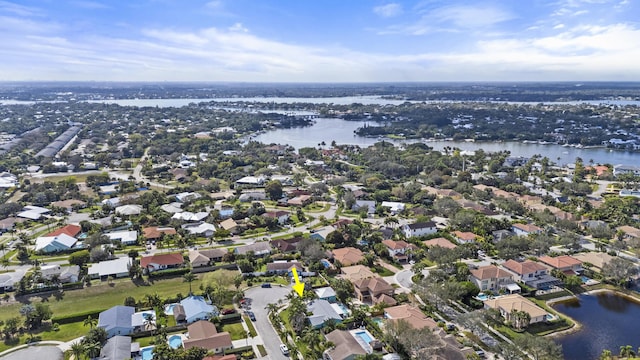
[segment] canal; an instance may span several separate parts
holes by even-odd
[[[586,360],[598,358],[604,349],[608,349],[614,354],[618,354],[620,346],[631,345],[635,352],[640,346],[640,329],[637,322],[640,318],[640,303],[635,302],[611,292],[594,294],[580,295],[578,299],[556,303],[554,309],[570,317],[582,325],[580,331],[555,339],[562,346],[565,359]]]

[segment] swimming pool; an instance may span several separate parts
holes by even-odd
[[[171,335],[168,339],[169,344],[172,349],[176,349],[182,346],[183,346],[183,342],[182,337],[181,335]]]
[[[328,260],[322,259],[320,260],[321,264],[325,267],[323,268],[328,268],[332,265],[331,264]]]
[[[589,280],[592,280],[589,277],[585,276],[580,276],[580,277],[582,281],[582,282],[586,284]]]
[[[476,297],[478,299],[482,301],[488,300],[489,298],[489,296],[488,295],[483,293],[479,293]]]
[[[367,331],[359,331],[361,332],[356,332],[355,335],[360,337],[365,343],[369,344],[373,339],[369,334]]]
[[[166,315],[173,315],[173,308],[179,304],[173,303],[171,304],[169,304],[165,305],[165,307],[164,311]]]
[[[153,346],[149,347],[146,347],[141,349],[141,354],[142,360],[152,360],[153,358]]]

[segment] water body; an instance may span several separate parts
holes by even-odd
[[[613,293],[608,292],[595,295],[581,295],[578,300],[558,303],[553,306],[556,310],[571,317],[582,324],[582,329],[575,333],[564,336],[556,340],[563,348],[565,359],[587,360],[598,358],[603,349],[610,349],[614,355],[618,353],[620,346],[631,345],[636,350],[640,345],[640,330],[638,330],[637,321],[640,317],[640,304]]]
[[[575,148],[552,144],[544,145],[532,143],[510,142],[473,142],[440,140],[424,142],[436,150],[442,150],[446,147],[456,147],[462,150],[474,151],[481,149],[487,152],[510,151],[512,156],[532,157],[537,154],[548,157],[552,161],[562,165],[575,162],[576,157],[580,157],[587,165],[591,159],[596,163],[609,163],[615,165],[621,164],[634,165],[640,163],[640,153],[621,151],[614,151],[603,148]],[[375,123],[370,123],[330,118],[318,118],[313,126],[301,128],[277,129],[260,134],[251,139],[268,144],[272,143],[287,144],[297,149],[304,147],[316,147],[323,142],[328,146],[334,141],[338,144],[358,145],[364,148],[382,140],[378,138],[361,137],[354,134],[355,129],[366,125],[375,127]],[[397,145],[415,142],[421,140],[392,140],[384,139]]]

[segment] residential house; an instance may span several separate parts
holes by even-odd
[[[70,224],[56,230],[45,235],[45,237],[53,237],[65,234],[71,237],[77,238],[77,237],[82,231],[82,227],[78,225]]]
[[[86,202],[80,200],[74,199],[67,199],[69,200],[65,200],[53,202],[52,201],[51,205],[57,207],[65,209],[67,213],[71,213],[74,209],[75,208],[83,208],[86,206]]]
[[[394,215],[399,213],[405,209],[406,208],[406,204],[399,202],[383,201],[380,205],[384,208],[388,208],[390,212],[390,213]]]
[[[24,276],[25,272],[24,270],[16,270],[18,271],[13,271],[2,273],[0,273],[0,292],[5,292],[12,291],[16,288],[14,286],[21,281]]]
[[[225,248],[217,248],[215,249],[207,249],[193,250],[189,251],[189,258],[191,265],[193,268],[212,265],[215,262],[221,261],[224,256],[229,251]]]
[[[132,343],[131,337],[127,336],[116,335],[109,339],[107,341],[101,350],[99,358],[101,360],[120,360],[124,359],[135,358],[139,351],[140,343]]]
[[[287,205],[292,206],[304,207],[305,206],[311,204],[313,200],[311,195],[301,195],[287,200]]]
[[[99,315],[97,327],[102,328],[105,330],[109,338],[118,335],[128,335],[134,332],[131,320],[132,316],[135,312],[135,308],[134,307],[118,305],[102,312]]]
[[[358,300],[364,303],[371,303],[376,304],[382,301],[381,295],[386,295],[390,297],[394,294],[394,289],[388,282],[381,278],[377,277],[368,278],[352,281],[355,291],[356,296]]]
[[[267,264],[266,273],[270,275],[276,274],[274,275],[284,275],[288,274],[292,272],[292,268],[295,268],[298,273],[304,272],[304,266],[300,263],[296,261],[275,261]]]
[[[125,205],[119,206],[115,208],[115,212],[117,215],[128,216],[132,216],[141,214],[142,210],[142,206],[133,204],[128,204],[130,205]]]
[[[307,305],[307,312],[312,313],[307,318],[314,329],[322,328],[327,322],[332,322],[336,324],[341,323],[344,317],[348,316],[348,314],[336,304],[332,304],[325,300],[319,299],[310,301]]]
[[[509,272],[494,265],[490,265],[470,270],[470,281],[476,285],[481,291],[497,291],[503,288],[507,289],[511,293],[516,292],[520,292],[520,287],[514,283],[512,274]]]
[[[579,253],[572,255],[572,257],[582,262],[584,267],[586,263],[591,264],[593,270],[597,271],[601,271],[604,265],[610,262],[614,257],[605,252],[582,252],[584,253]]]
[[[519,311],[523,311],[529,314],[530,318],[530,324],[533,324],[546,321],[549,314],[543,309],[539,307],[529,300],[518,294],[507,295],[489,299],[484,302],[486,308],[498,309],[507,322],[509,321],[513,310]]]
[[[157,227],[146,227],[142,229],[144,239],[148,241],[155,241],[159,239],[164,235],[176,235],[177,233],[175,228],[171,227]]]
[[[212,237],[216,230],[215,226],[212,224],[204,222],[198,222],[196,223],[190,223],[181,225],[181,228],[188,232],[190,234],[199,236],[204,237]]]
[[[277,211],[273,211],[265,212],[265,213],[261,215],[268,218],[272,218],[277,220],[280,225],[283,225],[289,221],[290,213],[291,212],[279,210]]]
[[[640,239],[640,229],[631,226],[625,225],[617,228],[617,231],[621,232],[623,234],[623,238],[627,240],[634,239]]]
[[[119,241],[123,245],[137,245],[138,232],[134,230],[124,231],[118,231],[105,234],[111,241]]]
[[[50,236],[40,237],[36,239],[35,244],[35,251],[37,252],[48,253],[64,251],[71,249],[76,243],[77,239],[64,233],[56,236]]]
[[[325,300],[331,303],[335,303],[337,301],[336,294],[333,288],[329,287],[324,287],[320,288],[317,288],[313,290],[318,298],[318,299]]]
[[[187,323],[191,323],[195,322],[199,320],[207,320],[218,315],[218,310],[215,306],[207,304],[205,300],[202,296],[190,296],[180,301],[180,304],[184,310],[185,320]]]
[[[543,264],[529,260],[522,262],[518,262],[514,260],[509,260],[502,264],[503,267],[515,274],[514,279],[523,283],[528,286],[538,289],[542,289],[560,285],[562,281],[550,275],[549,274],[549,268]]]
[[[413,237],[417,237],[425,235],[433,234],[437,232],[436,223],[432,221],[427,222],[417,223],[404,225],[402,230],[407,238]]]
[[[301,237],[296,237],[289,239],[280,239],[272,240],[270,243],[273,248],[278,249],[282,253],[289,253],[297,251],[297,247],[299,243],[303,238]]]
[[[335,330],[325,335],[326,339],[332,343],[333,347],[330,348],[323,353],[323,360],[353,360],[357,357],[367,355],[368,353],[353,336],[350,332],[343,330]]]
[[[222,332],[218,333],[214,324],[208,321],[203,320],[199,320],[187,326],[188,334],[188,339],[183,340],[183,345],[186,350],[196,347],[205,349],[211,352],[218,354],[223,353],[227,350],[233,348],[232,340],[230,334],[227,332]]]
[[[346,248],[334,249],[332,253],[334,261],[338,261],[343,266],[350,266],[358,263],[364,260],[364,255],[359,249],[351,247],[344,247]]]
[[[455,249],[457,246],[447,239],[443,237],[439,237],[432,239],[423,241],[422,243],[427,247],[439,246],[445,248],[451,249]]]
[[[357,212],[359,212],[361,209],[366,208],[366,210],[367,214],[371,215],[371,214],[375,213],[376,204],[375,201],[369,200],[356,200],[356,201],[351,210]]]
[[[15,224],[20,223],[27,221],[27,219],[15,217],[9,217],[4,219],[0,220],[0,233],[2,233],[13,230],[15,228]]]
[[[183,203],[201,198],[203,196],[198,193],[192,192],[184,192],[173,195],[178,202]]]
[[[416,330],[422,329],[426,327],[433,330],[437,328],[437,322],[427,316],[418,308],[414,306],[406,304],[401,305],[384,308],[384,317],[390,321],[395,321],[404,320]]]
[[[350,266],[343,267],[342,266],[340,270],[343,278],[351,282],[353,282],[362,279],[374,277],[379,276],[374,273],[367,267],[362,265],[354,265]]]
[[[231,218],[227,218],[219,223],[219,226],[223,229],[227,231],[229,231],[229,233],[233,234],[237,233],[238,229],[238,225],[236,221]]]
[[[477,235],[471,232],[468,232],[454,231],[454,237],[457,242],[461,244],[468,244],[475,243],[476,241]]]
[[[257,200],[264,200],[266,199],[266,195],[264,191],[249,191],[251,192],[246,192],[240,195],[238,199],[242,202],[247,202]]]
[[[131,265],[131,257],[122,257],[112,260],[102,261],[96,264],[91,264],[88,270],[88,274],[92,280],[98,278],[105,280],[109,277],[120,278],[129,276],[129,268]]]
[[[503,230],[497,230],[492,232],[492,239],[494,243],[495,243],[499,242],[509,237],[514,236],[515,236],[515,233],[511,231],[502,229]]]
[[[386,246],[389,256],[401,262],[407,262],[411,257],[411,251],[417,250],[417,247],[402,240],[398,241],[388,239],[382,241],[382,244]]]
[[[560,255],[562,256],[553,257],[545,256],[539,257],[539,260],[545,264],[550,266],[555,269],[568,275],[579,275],[583,270],[581,261],[569,255]]]
[[[71,283],[79,281],[80,267],[77,265],[66,266],[56,265],[45,265],[40,268],[42,278],[49,280],[51,280],[56,276],[59,282],[60,283]]]
[[[238,255],[246,255],[251,253],[255,256],[263,256],[267,255],[271,253],[273,249],[270,243],[265,241],[262,241],[251,244],[237,247],[234,249],[234,253]]]
[[[243,178],[236,180],[236,184],[241,185],[259,187],[261,187],[265,185],[265,180],[267,180],[263,177],[247,176],[243,177]]]
[[[526,224],[514,223],[511,230],[515,235],[522,236],[527,236],[531,234],[537,234],[542,232],[542,228],[532,224]]]
[[[180,220],[190,222],[195,222],[199,223],[201,222],[209,216],[209,212],[196,212],[196,213],[185,211],[181,211],[183,212],[178,212],[173,214],[172,219]]]
[[[24,218],[30,220],[38,220],[46,214],[47,214],[51,211],[48,209],[36,206],[25,206],[22,211],[16,214],[17,217]]]
[[[163,253],[161,254],[156,254],[148,256],[143,256],[140,260],[140,266],[144,269],[149,272],[168,269],[181,267],[184,263],[184,259],[182,253]]]

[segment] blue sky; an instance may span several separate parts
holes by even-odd
[[[0,81],[27,80],[310,82],[471,81],[640,81],[640,0],[534,0],[472,1],[450,0],[385,1],[371,0],[110,0],[0,0]]]

